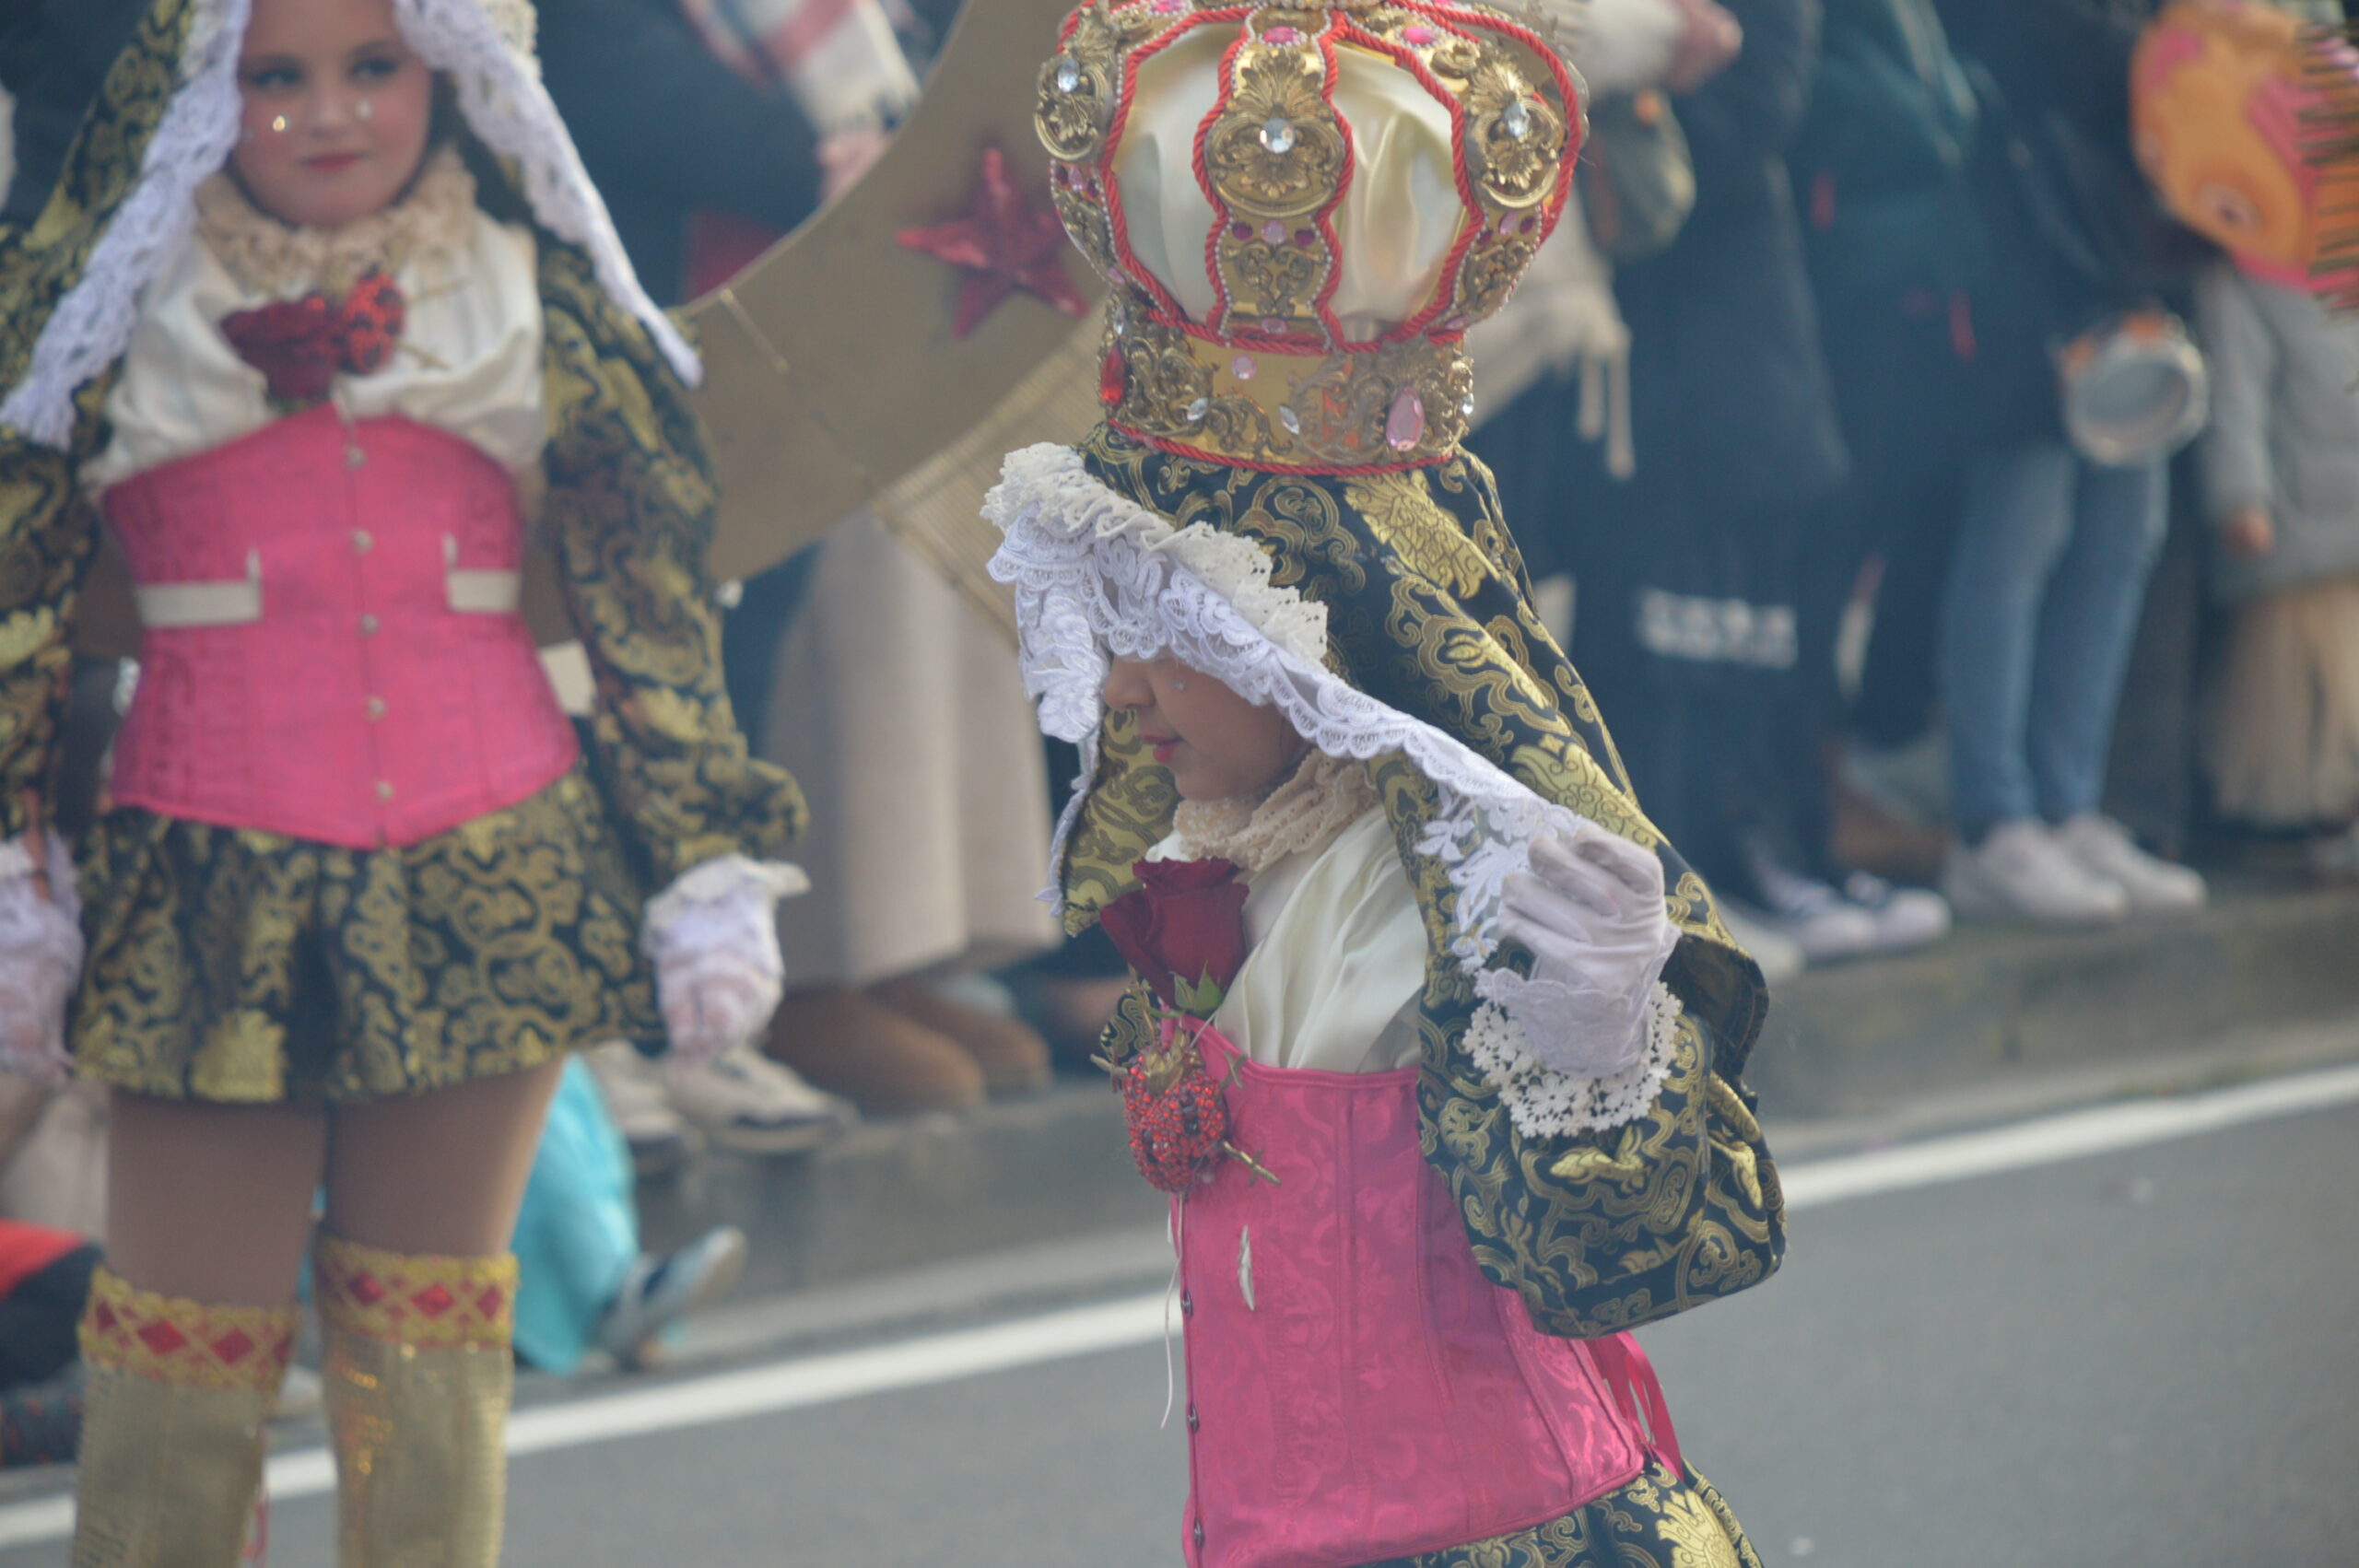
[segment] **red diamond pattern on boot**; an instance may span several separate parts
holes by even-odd
[[[135,1331],[135,1337],[152,1353],[160,1357],[168,1357],[188,1345],[188,1337],[169,1322],[154,1321],[144,1325]]]
[[[345,1332],[379,1341],[440,1348],[505,1348],[511,1340],[515,1263],[511,1257],[468,1258],[404,1255],[363,1246],[334,1236],[322,1236],[315,1254],[318,1305],[323,1318]]]
[[[137,1291],[101,1267],[95,1275],[80,1333],[83,1357],[91,1367],[124,1371],[180,1387],[276,1390],[292,1356],[299,1320],[299,1309],[213,1305]]]

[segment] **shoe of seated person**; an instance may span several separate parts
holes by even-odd
[[[955,1042],[981,1070],[987,1093],[995,1099],[1034,1093],[1049,1087],[1054,1074],[1049,1044],[1039,1034],[1016,1018],[957,1000],[921,979],[907,977],[877,986],[872,994],[885,1006]]]
[[[691,1065],[670,1059],[663,1069],[671,1107],[717,1149],[759,1157],[807,1153],[836,1140],[860,1120],[852,1102],[816,1088],[788,1066],[767,1059],[749,1044],[733,1048],[712,1060]]]
[[[675,1108],[662,1069],[628,1041],[616,1039],[591,1047],[581,1054],[597,1080],[610,1114],[629,1148],[635,1171],[642,1177],[672,1168],[693,1152],[694,1136],[687,1123]]]
[[[734,1226],[721,1226],[683,1248],[664,1256],[643,1255],[633,1262],[619,1292],[602,1317],[596,1334],[596,1344],[628,1369],[645,1369],[660,1360],[664,1332],[727,1293],[741,1276],[748,1249],[745,1235]]]
[[[973,1109],[987,1100],[985,1073],[974,1057],[949,1037],[850,987],[821,987],[791,993],[780,1006],[764,1049],[769,1058],[792,1067],[814,1086],[853,1101],[863,1116],[882,1117]]]

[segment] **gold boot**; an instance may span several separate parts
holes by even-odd
[[[266,1441],[264,1427],[296,1342],[299,1309],[216,1306],[136,1291],[102,1268],[95,1274],[79,1336],[88,1377],[81,1447],[74,1568],[234,1568],[242,1556],[261,1480]]]
[[[511,1342],[516,1267],[513,1258],[405,1257],[323,1235],[315,1252],[315,1289],[323,1326],[326,1412],[338,1469],[341,1568],[494,1568],[499,1553],[505,1497],[505,1430],[513,1381]]]

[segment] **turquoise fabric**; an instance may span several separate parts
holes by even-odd
[[[569,1061],[544,1130],[515,1229],[512,1248],[520,1262],[514,1343],[520,1357],[537,1368],[560,1375],[575,1371],[591,1347],[600,1320],[615,1298],[640,1250],[633,1175],[627,1143],[614,1123],[593,1074],[578,1057]]]

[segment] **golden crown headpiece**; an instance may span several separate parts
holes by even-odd
[[[1167,450],[1271,471],[1381,470],[1431,462],[1454,451],[1473,410],[1463,333],[1504,304],[1564,209],[1584,125],[1578,82],[1553,49],[1533,31],[1493,12],[1444,0],[1362,0],[1226,6],[1190,0],[1089,0],[1067,20],[1060,49],[1041,71],[1035,123],[1050,156],[1053,201],[1073,240],[1113,287],[1101,391],[1112,424]],[[1168,189],[1170,158],[1126,158],[1133,143],[1192,128],[1193,192]],[[1391,168],[1404,125],[1424,151],[1421,169]]]

